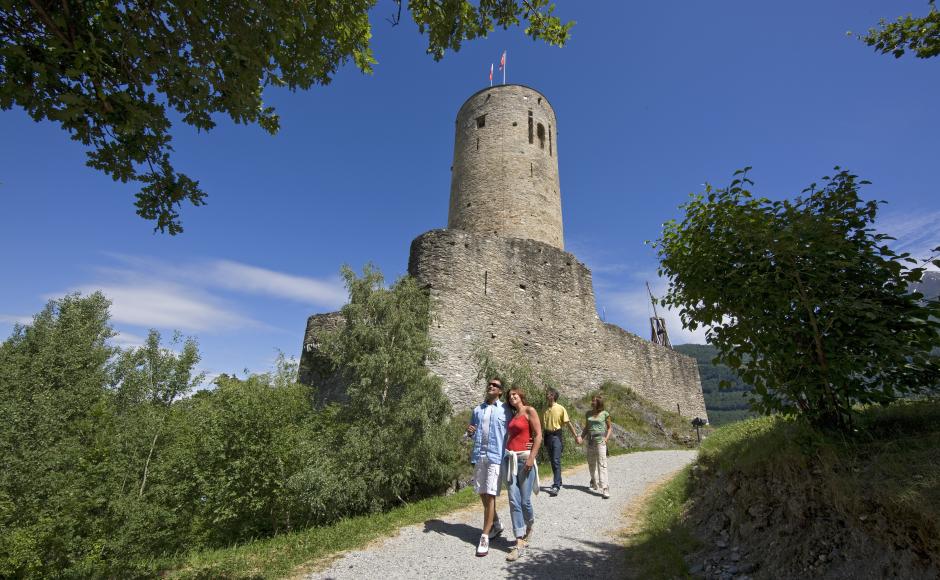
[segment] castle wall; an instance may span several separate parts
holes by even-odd
[[[535,366],[557,377],[566,396],[575,397],[589,393],[607,379],[626,385],[666,410],[679,410],[683,416],[707,418],[695,359],[644,340],[612,324],[603,323],[597,315],[590,271],[570,254],[548,244],[532,240],[506,238],[456,230],[433,230],[413,240],[408,272],[429,287],[432,299],[431,337],[440,356],[429,367],[444,379],[445,390],[456,411],[479,403],[483,383],[475,379],[474,351],[479,345],[497,357],[511,357],[515,342],[521,344],[523,355]]]
[[[563,249],[563,240],[557,146],[557,124],[554,112],[545,97],[533,89],[520,85],[500,85],[479,91],[466,101],[457,114],[448,224],[448,228],[503,236],[538,240]]]

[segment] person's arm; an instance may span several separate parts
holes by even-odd
[[[577,432],[572,422],[569,421],[566,423],[572,435],[575,439],[577,444],[579,444],[583,441],[581,437]]]
[[[589,435],[589,420],[588,422],[589,413],[585,413],[585,421],[581,436],[583,440],[587,439]]]
[[[468,436],[473,436],[476,430],[477,426],[477,414],[474,410],[471,414],[471,419],[469,424],[468,424],[466,432],[467,432]]]
[[[527,408],[528,419],[530,423],[530,429],[533,441],[531,450],[525,464],[525,471],[526,473],[533,467],[536,456],[541,446],[543,438],[541,424],[537,411],[531,406]]]
[[[604,439],[604,443],[606,444],[612,433],[612,422],[608,413],[606,417],[606,428],[607,426],[606,433]]]

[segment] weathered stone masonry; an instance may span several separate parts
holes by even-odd
[[[559,379],[567,396],[579,396],[594,390],[607,379],[622,383],[667,410],[679,409],[683,416],[707,417],[695,360],[640,338],[616,326],[602,322],[597,314],[590,270],[563,248],[557,157],[557,122],[548,101],[533,89],[517,85],[502,85],[477,92],[458,112],[448,229],[427,232],[412,241],[408,271],[429,288],[432,300],[431,335],[440,358],[429,365],[444,381],[444,389],[457,411],[479,402],[483,387],[475,379],[474,350],[481,346],[500,359],[510,357],[520,345],[528,361]],[[301,364],[301,381],[320,385],[325,398],[341,398],[341,387],[317,376],[313,363],[317,332],[339,323],[335,314],[312,316],[308,321]]]

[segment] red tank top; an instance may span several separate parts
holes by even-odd
[[[509,439],[507,445],[507,449],[511,451],[525,451],[531,438],[529,421],[524,413],[520,413],[513,417],[508,426],[508,431]]]

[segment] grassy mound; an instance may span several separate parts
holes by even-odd
[[[673,556],[667,563],[646,561],[648,570],[672,570],[665,576],[719,578],[730,575],[746,575],[756,578],[806,577],[823,578],[932,578],[940,576],[940,402],[903,402],[887,408],[872,408],[860,414],[858,431],[851,437],[815,431],[794,421],[777,418],[758,418],[720,428],[702,445],[698,463],[692,467],[688,483],[678,482],[669,487],[670,502],[657,504],[665,490],[651,504],[644,533],[634,537],[628,550],[642,561],[640,549],[677,541],[684,547],[687,570]],[[693,535],[700,540],[696,549],[695,542],[682,540]]]
[[[697,439],[689,419],[671,411],[665,411],[637,394],[630,388],[611,382],[605,382],[598,391],[604,398],[606,410],[610,411],[613,424],[613,438],[615,446],[631,450],[676,448],[681,447],[694,447],[697,443]],[[585,413],[591,409],[592,394],[575,401],[568,407],[572,420],[583,427]]]

